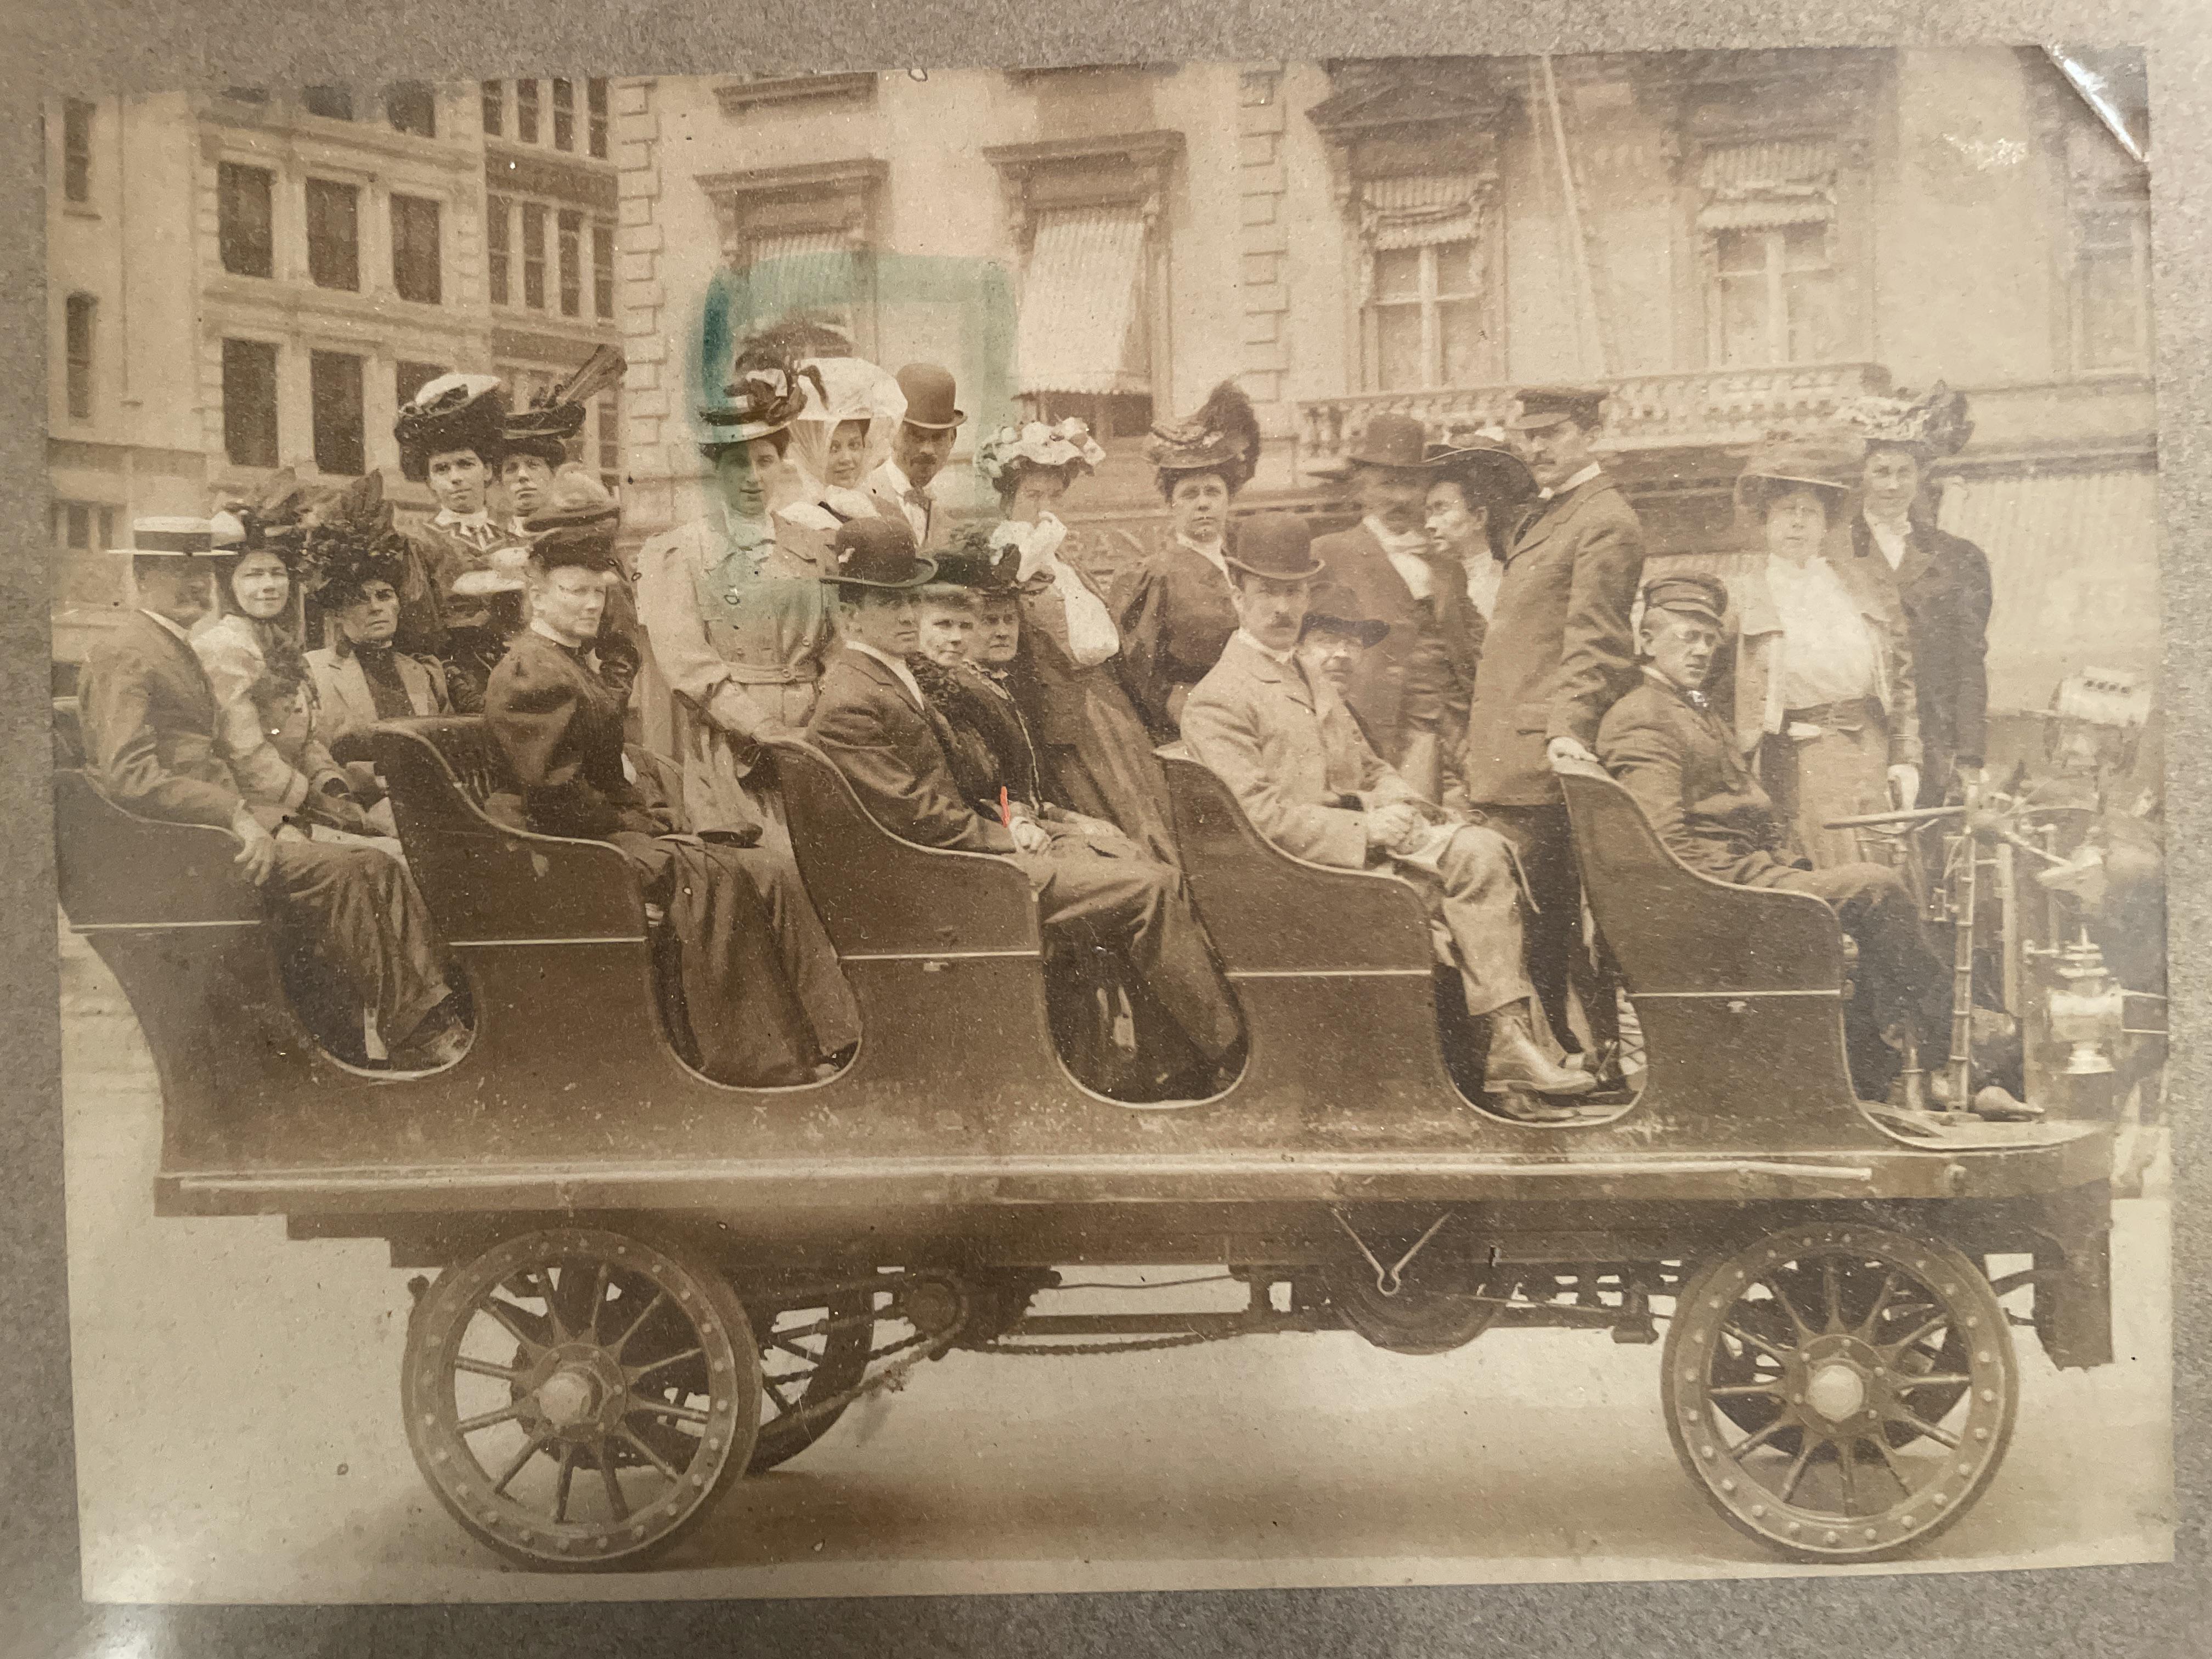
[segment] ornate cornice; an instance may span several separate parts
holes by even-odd
[[[723,82],[714,88],[715,98],[725,117],[741,118],[760,109],[802,104],[833,105],[874,102],[878,78],[873,71],[754,77]]]
[[[1156,230],[1173,170],[1183,151],[1183,134],[1172,129],[1152,131],[985,147],[983,155],[997,171],[1015,241],[1025,252],[1032,237],[1036,213],[1047,208],[1133,203],[1139,207],[1148,234]]]

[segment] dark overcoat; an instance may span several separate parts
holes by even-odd
[[[1988,559],[1977,545],[1914,516],[1903,561],[1893,574],[1863,515],[1850,523],[1853,557],[1870,562],[1878,574],[1892,580],[1905,622],[1911,655],[1922,750],[1923,804],[1940,804],[1953,763],[1979,765],[1984,758],[1988,709],[1987,631],[1992,607],[1992,585]]]
[[[1329,566],[1328,575],[1347,586],[1359,599],[1368,618],[1389,623],[1389,633],[1365,653],[1346,691],[1345,699],[1376,743],[1381,758],[1394,767],[1404,764],[1410,739],[1439,731],[1449,670],[1432,604],[1415,597],[1374,534],[1364,524],[1313,541],[1312,555]],[[1464,579],[1431,560],[1432,581],[1436,586]]]

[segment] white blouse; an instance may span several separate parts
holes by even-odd
[[[1767,571],[1769,590],[1782,627],[1781,693],[1784,709],[1798,709],[1873,697],[1879,692],[1878,645],[1854,597],[1826,559],[1815,556],[1800,566],[1778,557],[1769,557]]]

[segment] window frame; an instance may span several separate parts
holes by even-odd
[[[329,477],[361,477],[368,468],[365,359],[358,353],[311,347],[309,353],[309,400],[312,458],[317,471]],[[335,432],[326,426],[326,418],[339,394],[345,394],[345,406],[337,411],[342,425]],[[350,380],[349,386],[331,386],[325,381],[325,368]],[[356,464],[349,466],[342,464],[349,459]]]
[[[582,242],[585,215],[580,208],[560,208],[555,214],[555,234],[556,247],[556,271],[557,314],[565,318],[580,318],[585,314],[582,308]]]
[[[437,136],[437,96],[435,88],[428,82],[403,81],[392,83],[384,89],[383,100],[386,121],[393,131],[410,136],[434,139]],[[404,100],[411,113],[419,106],[422,125],[404,125],[394,105]]]
[[[2148,199],[2076,191],[2068,204],[2067,341],[2071,373],[2081,378],[2133,377],[2150,374],[2154,362],[2154,319],[2151,295],[2151,229]],[[2124,361],[2094,362],[2087,347],[2088,253],[2093,245],[2085,234],[2087,223],[2097,221],[2118,222],[2126,228],[2131,294],[2136,297],[2132,310],[2134,347]],[[2111,248],[2116,241],[2094,245]]]
[[[1707,362],[1713,369],[1778,368],[1846,361],[1848,348],[1840,337],[1826,356],[1799,356],[1793,350],[1793,337],[1806,319],[1791,314],[1789,277],[1816,272],[1824,275],[1832,290],[1838,286],[1842,274],[1838,252],[1838,229],[1833,217],[1761,226],[1730,227],[1705,231],[1706,274]],[[1754,272],[1724,270],[1722,252],[1724,240],[1731,236],[1759,238],[1765,254],[1757,274],[1764,300],[1765,353],[1756,357],[1740,359],[1730,356],[1726,298],[1730,279],[1751,276]],[[1808,227],[1820,230],[1824,262],[1818,266],[1792,270],[1789,262],[1789,233]]]
[[[272,281],[276,272],[276,172],[270,168],[241,161],[222,160],[217,164],[217,248],[219,260],[226,274]],[[249,269],[232,261],[232,252],[245,228],[234,217],[231,209],[236,196],[233,183],[251,175],[260,179],[262,217],[257,245],[263,269]]]
[[[64,201],[73,205],[88,205],[91,198],[93,127],[97,116],[98,105],[84,100],[67,99],[63,100],[63,176]]]
[[[547,309],[547,264],[545,244],[548,208],[545,204],[526,199],[520,203],[520,227],[522,246],[523,276],[521,308],[545,313]],[[536,299],[531,297],[534,289]]]
[[[232,466],[271,469],[281,463],[282,347],[276,342],[240,336],[224,336],[222,339],[222,419],[224,457]],[[233,373],[234,349],[241,365],[250,354],[257,363],[264,361],[268,366],[266,395],[257,398],[234,395]],[[253,454],[240,454],[245,438],[266,436],[266,448]]]
[[[574,83],[572,80],[556,77],[551,80],[550,87],[550,138],[551,145],[556,151],[574,153],[576,133]]]
[[[488,303],[495,307],[508,307],[514,303],[514,198],[503,195],[488,194],[486,198],[486,251]]]
[[[389,194],[387,213],[391,240],[392,289],[397,297],[412,303],[436,306],[443,304],[443,234],[444,203],[439,198],[393,191]],[[420,239],[421,226],[411,226],[403,234],[403,222],[416,216],[416,208],[427,208],[429,249],[426,270],[428,278],[427,290],[410,293],[402,274],[410,254],[421,255],[415,245]]]
[[[606,77],[590,77],[586,81],[586,152],[592,158],[604,160],[610,157],[611,107],[610,80]]]
[[[352,88],[342,84],[320,83],[301,88],[300,103],[303,112],[322,119],[351,122],[357,120]],[[317,108],[318,103],[343,107],[343,113],[336,112],[336,108]]]
[[[519,143],[534,145],[540,143],[542,104],[538,80],[532,78],[517,80],[514,82],[515,117],[514,139]]]
[[[79,290],[66,296],[64,310],[64,365],[65,406],[69,420],[89,422],[94,417],[96,362],[97,295]]]
[[[1378,266],[1388,254],[1410,252],[1419,253],[1417,289],[1410,299],[1383,299],[1378,291],[1370,294],[1361,309],[1367,389],[1375,392],[1442,391],[1460,383],[1450,379],[1444,357],[1442,313],[1444,305],[1462,305],[1480,310],[1488,301],[1479,277],[1484,245],[1480,236],[1466,236],[1412,244],[1404,248],[1373,249],[1371,256]],[[1414,386],[1389,386],[1384,380],[1380,323],[1382,312],[1415,309],[1419,320],[1420,359],[1423,379]],[[1439,286],[1440,249],[1462,246],[1468,250],[1467,264],[1475,285],[1464,291],[1445,295]]]
[[[349,181],[311,174],[303,180],[302,198],[309,280],[314,286],[326,290],[359,293],[362,289],[362,185]],[[319,194],[327,200],[331,192],[342,192],[350,202],[351,235],[349,258],[351,280],[343,282],[325,281],[318,271],[316,202]]]
[[[593,315],[597,319],[611,321],[615,318],[617,288],[615,228],[611,222],[596,220],[590,225],[592,245]]]
[[[506,82],[498,80],[480,81],[480,118],[483,132],[486,137],[497,138],[504,136],[507,95]]]

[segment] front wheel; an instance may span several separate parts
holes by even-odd
[[[686,1535],[745,1468],[758,1431],[762,1378],[750,1320],[726,1279],[641,1239],[592,1228],[562,1228],[521,1234],[440,1275],[410,1317],[401,1379],[405,1432],[420,1470],[449,1513],[479,1541],[526,1565],[563,1571],[634,1566]]]
[[[2006,1315],[1980,1270],[1950,1246],[1876,1228],[1825,1223],[1778,1233],[1699,1271],[1680,1293],[1663,1352],[1662,1397],[1671,1438],[1684,1468],[1733,1526],[1790,1559],[1808,1563],[1885,1559],[1938,1535],[1986,1491],[2008,1448],[2018,1404],[2018,1370]]]

